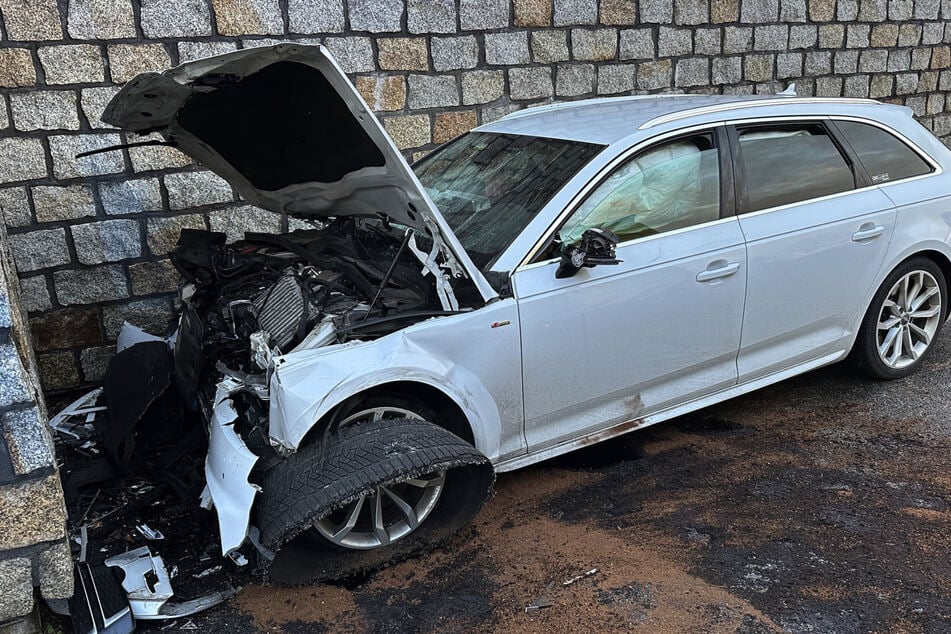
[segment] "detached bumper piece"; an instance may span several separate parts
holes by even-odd
[[[74,595],[69,601],[69,609],[76,634],[125,634],[133,631],[135,627],[132,610],[126,595],[113,570],[105,566],[92,566],[87,563],[78,563],[74,568]]]

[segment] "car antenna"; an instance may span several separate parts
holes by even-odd
[[[366,321],[375,305],[379,299],[382,293],[394,271],[400,257],[407,245],[414,232],[411,227],[405,231],[404,237],[388,269],[383,277],[377,290],[366,312],[362,321]]]
[[[777,96],[789,96],[793,97],[797,96],[796,87],[796,83],[790,83],[788,87],[782,91],[777,93],[776,92]]]
[[[80,158],[96,154],[129,148],[148,146],[166,146],[177,147],[177,143],[172,141],[156,140],[152,140],[120,144],[108,146],[87,151],[76,154],[74,158]]]

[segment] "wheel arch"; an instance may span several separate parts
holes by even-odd
[[[907,257],[897,264],[892,270],[907,261],[915,257],[924,257],[933,261],[939,268],[944,276],[946,286],[951,286],[951,259],[947,254],[937,250],[928,249],[928,250],[921,251]],[[946,319],[951,312],[951,301],[945,301],[945,307],[944,315]]]

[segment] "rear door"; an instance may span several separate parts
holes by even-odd
[[[730,130],[737,177],[739,222],[747,243],[749,268],[742,338],[737,364],[740,383],[809,361],[834,358],[846,352],[865,311],[864,304],[880,268],[894,227],[896,213],[890,200],[869,179],[846,146],[839,142],[823,119],[738,123]]]

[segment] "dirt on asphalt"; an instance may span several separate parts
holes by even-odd
[[[475,522],[442,548],[359,579],[292,589],[249,584],[229,603],[191,622],[204,631],[328,632],[349,631],[400,632],[552,632],[632,629],[653,632],[945,632],[951,630],[951,399],[951,352],[946,335],[925,368],[911,379],[883,384],[858,377],[837,365],[720,405],[499,478],[495,493]]]

